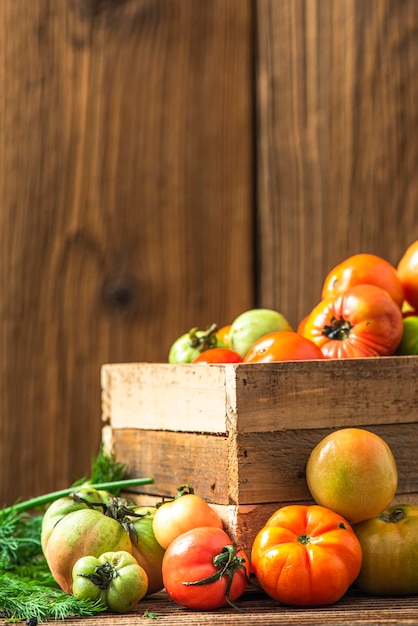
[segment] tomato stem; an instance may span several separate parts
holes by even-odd
[[[323,329],[322,334],[330,339],[334,340],[343,341],[347,339],[353,326],[349,321],[342,319],[338,319],[333,316],[330,321],[331,322],[329,325],[325,325]]]
[[[105,563],[94,568],[94,572],[87,574],[79,573],[78,576],[86,578],[101,589],[106,590],[109,586],[111,582],[117,575],[117,571],[109,562],[105,562]]]
[[[197,334],[199,329],[196,327],[192,328],[189,332],[190,346],[197,349],[201,352],[211,348],[215,347],[217,342],[216,332],[218,329],[218,324],[212,323],[206,330],[203,334],[199,335]]]
[[[213,559],[213,565],[220,569],[209,577],[199,580],[190,582],[184,581],[183,584],[189,586],[200,586],[213,583],[219,580],[225,575],[228,577],[227,585],[225,593],[226,600],[230,606],[237,610],[242,611],[242,609],[234,604],[230,597],[230,591],[234,574],[239,569],[243,571],[248,584],[249,581],[246,569],[244,565],[245,559],[236,555],[236,544],[234,544],[224,546],[220,554],[216,555]]]
[[[72,487],[35,497],[25,501],[17,503],[5,509],[7,511],[14,511],[18,513],[32,509],[36,509],[50,502],[69,495],[84,485],[80,485],[76,487]],[[110,490],[146,484],[152,484],[155,480],[152,478],[138,478],[136,479],[129,479],[109,482],[96,484],[88,484],[88,488],[99,490]]]
[[[406,514],[403,508],[399,507],[398,507],[389,512],[384,512],[379,515],[379,519],[385,522],[390,523],[396,523],[401,521],[405,519],[406,518]]]

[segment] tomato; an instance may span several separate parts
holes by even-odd
[[[408,247],[401,258],[397,266],[397,272],[403,286],[406,301],[413,309],[418,310],[418,239]]]
[[[169,546],[164,556],[162,568],[165,588],[170,598],[177,603],[191,609],[200,610],[212,610],[228,604],[236,608],[233,602],[242,595],[248,583],[250,574],[250,566],[248,557],[243,551],[237,549],[225,531],[219,528],[203,526],[193,529],[177,537]]]
[[[270,518],[256,536],[252,546],[251,560],[253,571],[262,588],[272,598],[286,605],[301,606],[318,606],[334,603],[342,597],[356,578],[360,570],[362,555],[360,543],[351,527],[343,517],[328,509],[318,505],[289,505],[278,509]]]
[[[410,315],[408,316],[404,316],[403,323],[403,332],[402,339],[396,351],[396,355],[418,355],[418,315]]]
[[[132,545],[132,553],[138,562],[146,571],[148,578],[148,594],[152,594],[159,591],[163,588],[162,575],[162,562],[164,554],[164,550],[158,542],[153,531],[153,523],[155,515],[158,509],[155,507],[135,507],[132,512],[139,517],[131,518],[131,527],[133,530],[130,534]]]
[[[157,540],[165,550],[177,536],[189,530],[199,526],[211,526],[223,529],[223,524],[222,520],[216,511],[202,498],[194,493],[193,488],[188,485],[184,485],[179,488],[176,496],[173,500],[165,502],[158,507],[153,520],[153,531]]]
[[[230,344],[229,337],[231,328],[231,324],[228,324],[223,326],[216,331],[216,334],[218,338],[223,344],[226,348],[230,348]]]
[[[192,363],[235,363],[239,363],[243,361],[243,358],[236,352],[229,348],[211,348],[213,349],[206,350],[193,359]]]
[[[73,584],[73,595],[80,600],[88,600],[100,602],[112,611],[119,613],[126,613],[132,610],[136,605],[146,594],[148,586],[148,579],[145,571],[130,553],[123,551],[102,553],[99,557],[89,556],[82,557],[76,561],[72,570]]]
[[[387,261],[379,256],[371,254],[361,253],[349,257],[333,268],[327,276],[323,284],[321,298],[323,300],[329,297],[335,296],[343,293],[348,289],[356,285],[363,284],[374,285],[386,290],[399,307],[401,307],[404,299],[404,289],[396,268]]]
[[[43,552],[52,574],[57,582],[64,591],[72,593],[72,568],[78,559],[87,555],[97,557],[106,552],[126,551],[134,555],[138,562],[146,571],[148,577],[149,593],[160,590],[162,586],[161,565],[164,551],[158,543],[152,531],[154,507],[141,509],[121,498],[117,498],[106,492],[83,487],[74,491],[73,495],[55,500],[45,512],[43,517],[41,539]]]
[[[264,335],[272,332],[284,330],[293,330],[287,320],[280,312],[271,309],[257,308],[243,312],[232,321],[229,337],[230,347],[243,357],[245,356],[252,344]]]
[[[168,358],[168,363],[190,363],[203,351],[214,348],[225,347],[221,339],[217,337],[217,331],[218,329],[216,324],[213,324],[204,331],[197,328],[192,328],[189,332],[182,335],[174,341],[169,351]]]
[[[385,290],[373,285],[356,285],[340,295],[329,297],[322,301],[312,310],[305,324],[303,335],[319,346],[326,358],[367,357],[388,356],[394,354],[401,340],[403,331],[402,312]]]
[[[414,595],[418,593],[418,505],[401,504],[392,506],[376,517],[355,525],[353,527],[362,547],[363,557],[362,567],[356,582],[357,587],[368,594],[381,596],[392,595]]]
[[[278,331],[264,336],[254,343],[250,348],[244,358],[244,363],[262,363],[295,360],[300,360],[323,359],[324,357],[319,347],[310,340],[293,331]]]

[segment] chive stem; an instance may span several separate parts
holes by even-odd
[[[98,490],[109,490],[129,487],[147,484],[152,484],[155,480],[152,478],[138,478],[136,479],[128,479],[95,484],[86,483],[61,490],[38,496],[22,502],[18,502],[10,507],[3,509],[6,511],[14,511],[18,513],[28,510],[38,508],[43,505],[53,501],[59,498],[67,496],[78,489],[83,487],[87,487]]]

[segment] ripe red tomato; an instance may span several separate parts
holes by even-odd
[[[349,257],[336,266],[330,271],[325,280],[322,289],[321,299],[323,300],[329,297],[341,294],[349,288],[361,284],[365,284],[374,285],[386,290],[400,308],[404,300],[404,289],[396,268],[383,258],[372,254],[361,253]]]
[[[214,348],[201,352],[192,362],[193,364],[198,363],[217,363],[221,364],[228,363],[241,363],[243,360],[241,356],[236,352],[229,348]]]
[[[324,357],[320,349],[312,341],[293,331],[277,331],[264,336],[255,342],[250,348],[244,358],[244,363],[261,363],[296,360],[300,360],[323,359]]]
[[[398,264],[397,269],[398,275],[404,288],[406,302],[414,309],[418,310],[418,239],[406,249]]]
[[[278,509],[270,518],[254,539],[251,560],[254,573],[264,591],[274,599],[284,604],[296,606],[319,606],[334,603],[342,597],[356,578],[360,570],[362,558],[361,546],[352,528],[344,518],[327,508],[316,505],[289,505]]]
[[[193,488],[188,485],[184,485],[179,488],[177,496],[172,500],[165,502],[157,508],[153,520],[153,531],[156,539],[165,550],[175,538],[181,534],[191,529],[201,526],[211,526],[223,529],[223,524],[222,520],[216,511],[202,498],[194,493]]]
[[[386,291],[376,286],[363,284],[354,286],[342,294],[327,298],[319,303],[310,313],[303,330],[303,335],[319,346],[326,358],[367,357],[388,356],[394,354],[402,338],[403,324],[401,310],[395,303]]]
[[[247,586],[250,574],[250,564],[247,555],[241,550],[237,549],[225,531],[212,527],[199,527],[182,534],[173,541],[167,549],[164,556],[162,566],[163,580],[166,591],[173,601],[188,608],[198,610],[212,610],[228,604],[235,607],[234,601],[240,597]]]

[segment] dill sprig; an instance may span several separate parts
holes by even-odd
[[[81,601],[61,590],[53,580],[51,575],[49,581],[45,580],[41,582],[35,580],[22,578],[9,573],[1,573],[0,578],[0,617],[13,621],[21,621],[33,616],[39,622],[50,620],[61,620],[71,617],[88,617],[105,610],[105,606],[89,601]]]

